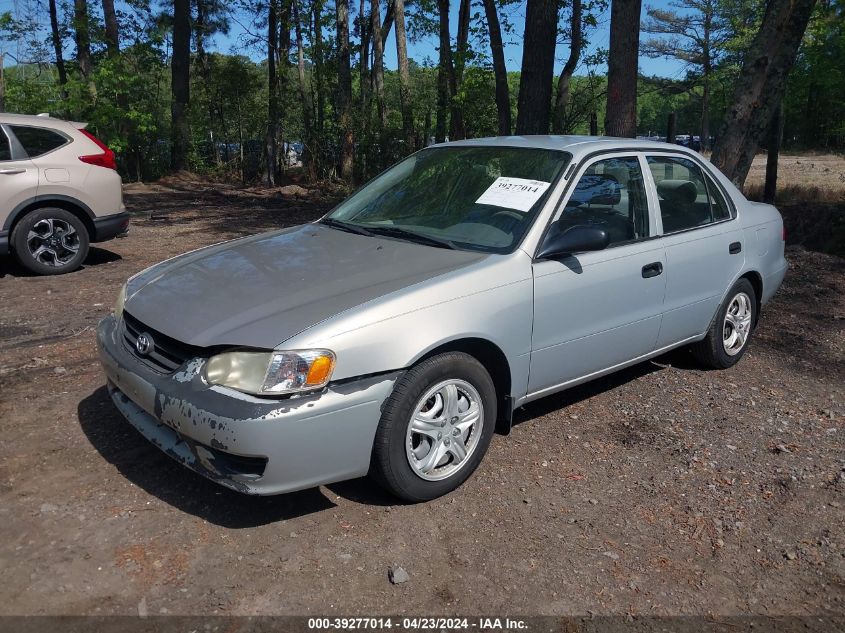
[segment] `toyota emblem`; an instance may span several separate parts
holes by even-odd
[[[152,336],[146,333],[141,333],[138,337],[135,344],[136,350],[139,355],[144,356],[148,355],[153,349],[154,347]]]

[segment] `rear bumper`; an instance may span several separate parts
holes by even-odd
[[[124,235],[128,232],[130,220],[130,214],[126,211],[111,215],[93,218],[94,229],[94,233],[91,237],[91,242],[100,242],[112,239],[116,237]]]
[[[761,302],[761,305],[765,305],[775,294],[780,287],[785,277],[788,267],[788,263],[784,260],[781,267],[776,270],[772,273],[766,276],[763,280],[763,294]]]
[[[118,322],[110,315],[102,320],[97,329],[97,342],[100,359],[107,377],[109,393],[116,407],[143,436],[175,460],[196,472],[226,487],[248,494],[272,495],[362,476],[368,472],[375,432],[381,415],[381,405],[391,392],[398,373],[380,375],[331,386],[320,394],[280,400],[256,398],[230,389],[208,385],[202,376],[203,358],[189,361],[173,374],[159,374],[140,362],[124,345]]]

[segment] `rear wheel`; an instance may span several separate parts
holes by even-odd
[[[450,352],[428,359],[409,370],[399,381],[385,404],[376,435],[371,468],[372,475],[389,491],[406,500],[415,502],[433,499],[457,488],[473,473],[486,452],[494,432],[496,416],[496,394],[493,382],[485,368],[474,358],[464,353]]]
[[[719,310],[705,338],[691,346],[693,354],[699,362],[708,367],[722,369],[730,367],[737,363],[746,351],[756,320],[757,312],[756,295],[750,282],[743,277],[733,286]]]
[[[24,267],[35,273],[43,275],[54,275],[70,272],[78,268],[87,256],[89,245],[89,236],[85,225],[78,217],[66,210],[57,208],[43,208],[27,214],[17,224],[12,234],[12,245],[15,256]]]

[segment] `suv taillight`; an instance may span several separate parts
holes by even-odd
[[[115,155],[113,151],[108,148],[105,144],[85,129],[78,130],[104,151],[100,154],[96,154],[79,156],[79,160],[85,163],[112,169],[116,169]]]

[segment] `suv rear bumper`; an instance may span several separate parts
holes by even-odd
[[[91,242],[100,242],[112,239],[116,237],[124,235],[128,232],[130,220],[130,214],[126,211],[106,216],[96,217],[92,219],[94,226],[94,233],[91,237]]]

